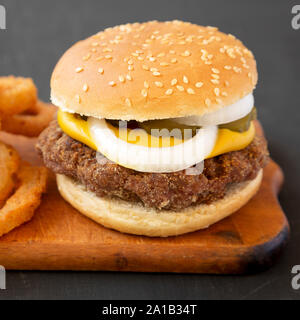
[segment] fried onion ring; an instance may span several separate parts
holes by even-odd
[[[21,114],[15,115],[11,117],[4,117],[2,123],[2,130],[13,134],[22,135],[29,137],[35,137],[39,135],[48,125],[51,120],[53,120],[54,115],[57,109],[53,105],[49,103],[45,103],[39,100],[38,103],[31,107],[25,112]]]
[[[37,91],[36,87],[33,82],[31,78],[25,78],[19,77],[9,76],[7,77],[0,77],[0,114],[8,116],[21,113],[29,109],[37,103]]]
[[[11,147],[4,144],[4,143],[0,142],[0,170],[1,174],[0,185],[0,208],[2,207],[6,200],[12,192],[15,186],[15,175],[19,169],[20,159],[18,153]]]
[[[42,192],[45,192],[47,177],[47,169],[40,167],[33,167],[23,162],[18,173],[19,185],[15,192],[6,202],[4,206],[0,211],[0,236],[7,233],[13,229],[30,220],[33,216],[34,212],[40,204]]]

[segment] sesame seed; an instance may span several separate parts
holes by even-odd
[[[211,79],[211,82],[215,84],[219,84],[219,80],[215,79]]]
[[[153,62],[157,60],[156,59],[155,57],[149,57],[149,61]]]
[[[240,47],[235,47],[236,52],[241,56],[243,55],[240,49]]]
[[[176,63],[177,61],[176,57],[175,59],[174,57],[171,61],[171,63]]]
[[[81,67],[77,67],[75,70],[76,73],[79,73],[83,71],[84,69]]]
[[[163,83],[158,81],[156,81],[155,84],[157,87],[163,87]]]
[[[127,99],[126,97],[125,102],[130,108],[132,105],[131,100],[128,98]]]
[[[158,76],[162,75],[158,72],[156,71],[152,73],[154,76]]]
[[[216,68],[213,68],[211,69],[213,73],[217,73],[217,74],[221,72]]]
[[[82,58],[85,62],[86,61],[90,59],[91,55],[89,52],[87,55]]]
[[[249,79],[251,77],[251,73],[249,71],[248,75]]]
[[[203,86],[203,82],[198,82],[194,85],[198,88],[201,88]]]
[[[171,95],[173,93],[173,89],[167,89],[165,93],[167,95]]]
[[[130,59],[126,62],[130,65],[134,64],[133,63],[133,60],[131,59]]]
[[[143,65],[142,67],[143,69],[148,71],[149,69],[150,68],[146,65]]]
[[[130,71],[134,70],[134,67],[132,65],[128,65],[128,70]]]
[[[99,68],[98,71],[101,75],[102,74],[104,73],[104,69],[103,68]]]
[[[127,80],[132,81],[132,79],[131,75],[127,74],[126,77]]]
[[[185,76],[183,76],[183,82],[187,84],[189,83],[188,78]]]
[[[111,81],[110,80],[109,85],[113,87],[114,86],[117,84],[113,81]]]
[[[102,51],[105,53],[106,52],[112,52],[112,49],[108,48],[104,48]]]
[[[218,96],[220,95],[220,89],[219,88],[215,88],[214,91],[215,95]]]
[[[141,92],[142,96],[147,97],[148,93],[147,93],[146,89],[142,89]]]
[[[192,54],[187,50],[185,51],[181,54],[181,55],[185,57],[189,56]]]
[[[100,56],[96,58],[96,61],[100,61],[103,60],[103,56]]]
[[[192,88],[188,88],[187,91],[188,94],[195,94],[195,92]]]
[[[161,62],[160,65],[163,66],[169,66],[169,63],[165,62]]]
[[[184,87],[180,85],[177,85],[176,87],[179,91],[183,92],[181,91],[184,91]]]
[[[232,68],[230,65],[226,65],[225,64],[224,69],[229,70],[233,69]]]
[[[213,31],[217,31],[219,29],[217,27],[211,26],[207,26],[206,29]]]
[[[253,57],[253,55],[251,51],[246,48],[244,48],[243,51],[248,57]]]
[[[223,97],[224,96],[228,96],[227,92],[222,92]]]
[[[208,108],[211,104],[211,100],[208,98],[206,98],[205,101],[206,106],[208,106]]]
[[[170,54],[174,54],[177,53],[173,50],[170,50],[169,52]]]
[[[99,46],[99,43],[97,42],[93,42],[92,45],[94,47]]]
[[[232,48],[228,48],[230,49],[226,49],[228,50],[226,51],[229,57],[234,58],[232,59],[236,58],[236,57],[233,52],[233,49]]]
[[[175,78],[171,80],[171,85],[173,86],[177,84],[177,79]]]
[[[215,79],[219,79],[221,77],[217,74],[211,74],[211,77]]]
[[[222,103],[222,100],[220,98],[216,98],[216,102],[220,104]]]
[[[148,89],[149,87],[149,83],[146,81],[144,81],[144,87]]]
[[[164,57],[165,55],[165,53],[160,53],[156,56],[159,57]]]
[[[226,85],[228,88],[229,84],[229,83],[226,79],[225,83],[225,87]]]
[[[239,73],[241,72],[241,68],[234,66],[233,68],[234,72]]]
[[[112,56],[110,55],[105,55],[105,58],[108,59],[112,59]]]
[[[84,84],[82,89],[83,89],[84,92],[87,92],[89,90],[89,86],[86,84]]]
[[[158,72],[158,69],[153,67],[149,69],[151,70],[149,71],[154,72]]]
[[[125,80],[124,76],[120,75],[119,74],[119,78],[118,76],[120,82],[122,83],[126,81]]]

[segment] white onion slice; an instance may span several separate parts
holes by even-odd
[[[132,144],[118,138],[108,126],[104,119],[97,119],[92,117],[88,119],[90,132],[94,142],[99,152],[106,156],[110,160],[122,166],[143,172],[173,172],[183,170],[192,166],[204,160],[207,155],[211,153],[217,137],[217,126],[206,126],[200,129],[194,137],[181,144],[170,147],[148,147]]]
[[[251,93],[230,106],[223,107],[223,108],[215,112],[206,114],[202,116],[195,116],[185,117],[173,119],[173,120],[186,125],[195,125],[199,126],[216,125],[228,123],[242,118],[250,112],[254,105],[254,98],[252,93]]]

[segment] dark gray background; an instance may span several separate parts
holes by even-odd
[[[268,271],[256,275],[246,276],[221,276],[93,272],[7,272],[7,290],[0,292],[0,298],[27,299],[63,299],[67,298],[90,299],[226,299],[300,299],[300,290],[296,291],[291,288],[291,267],[300,263],[299,243],[300,239],[299,185],[300,173],[299,167],[300,145],[299,125],[300,120],[300,30],[296,31],[291,28],[291,8],[297,1],[278,0],[250,1],[232,0],[228,1],[170,0],[101,1],[83,0],[70,1],[12,0],[0,0],[0,4],[5,4],[7,11],[7,31],[0,31],[0,75],[12,74],[33,77],[37,84],[40,96],[47,101],[49,96],[49,80],[53,67],[63,52],[75,42],[109,26],[136,21],[179,19],[205,25],[217,26],[223,31],[234,34],[244,42],[254,53],[258,62],[259,83],[255,93],[256,105],[268,139],[271,155],[284,169],[286,180],[279,199],[290,221],[292,234],[289,244],[278,263]]]

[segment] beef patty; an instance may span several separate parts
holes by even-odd
[[[145,206],[159,209],[172,210],[179,210],[199,203],[210,203],[225,196],[226,190],[230,184],[254,179],[261,168],[265,166],[268,160],[268,151],[264,137],[256,135],[252,143],[243,150],[231,152],[209,159],[205,160],[203,173],[199,175],[189,175],[184,171],[169,173],[148,173],[138,172],[108,161],[101,161],[101,155],[84,144],[73,139],[64,133],[60,128],[57,121],[53,121],[50,125],[41,135],[38,140],[37,149],[43,159],[46,166],[57,174],[63,174],[72,178],[82,184],[89,190],[101,197],[118,197],[127,201],[142,202]]]

